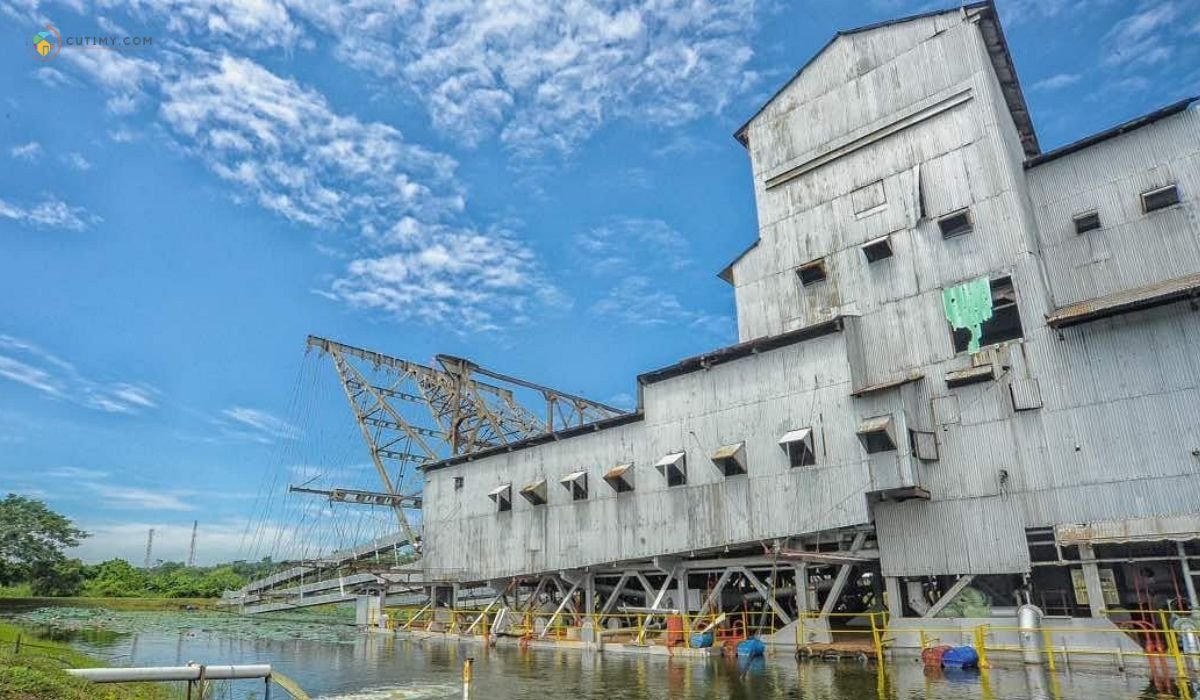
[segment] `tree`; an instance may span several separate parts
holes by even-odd
[[[85,565],[78,559],[65,559],[53,564],[35,566],[30,577],[31,591],[34,596],[74,596],[79,595],[83,588],[85,581]]]
[[[67,518],[51,510],[40,501],[10,493],[0,504],[0,585],[9,585],[15,582],[28,580],[37,572],[44,575],[66,560],[62,550],[77,546],[88,534],[78,528]]]
[[[135,568],[124,559],[112,559],[92,567],[87,589],[89,594],[101,597],[134,597],[145,594],[149,586],[149,578],[145,572]]]

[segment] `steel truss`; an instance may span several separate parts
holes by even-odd
[[[384,488],[384,494],[349,489],[319,490],[300,487],[291,489],[318,493],[338,502],[391,506],[407,539],[416,544],[420,539],[412,522],[421,506],[422,481],[418,472],[419,467],[448,457],[478,452],[542,434],[623,414],[620,409],[518,378],[491,371],[463,358],[441,355],[435,356],[440,369],[315,336],[308,336],[307,347],[330,357]],[[536,411],[525,406],[530,400],[544,404]]]

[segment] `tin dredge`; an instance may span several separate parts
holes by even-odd
[[[639,376],[637,410],[626,412],[444,356],[434,368],[318,338],[308,342],[332,359],[384,482],[384,491],[319,491],[333,500],[392,507],[402,523],[398,535],[258,581],[228,599],[249,613],[357,599],[362,623],[406,635],[649,653],[708,654],[750,636],[789,653],[878,657],[958,644],[976,646],[983,663],[1156,665],[1185,677],[1197,660],[1195,566],[1200,554],[1200,150],[1200,115],[1187,100],[1057,150],[1041,151],[994,5],[974,4],[839,33],[735,133],[751,158],[759,238],[719,274],[735,291],[740,342]],[[381,567],[378,554],[418,545],[416,563]]]

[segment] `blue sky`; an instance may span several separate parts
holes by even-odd
[[[155,558],[184,559],[192,521],[200,520],[199,561],[282,553],[306,527],[320,546],[332,547],[387,527],[386,517],[278,495],[293,481],[377,487],[329,364],[303,352],[309,332],[425,362],[438,352],[467,356],[488,367],[628,406],[636,374],[736,340],[731,290],[714,275],[757,236],[747,156],[731,133],[837,30],[940,7],[920,0],[770,2],[682,0],[535,2],[356,2],[340,5],[287,0],[164,2],[0,1],[0,91],[5,97],[0,143],[0,490],[37,495],[96,533],[79,554],[92,561],[117,554],[140,562],[147,528],[157,528]],[[999,0],[1006,32],[1044,150],[1188,96],[1200,94],[1200,0]],[[152,36],[151,46],[117,51],[66,47],[49,62],[35,59],[29,39],[49,21],[64,35]]]

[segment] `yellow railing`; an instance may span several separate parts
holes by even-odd
[[[877,662],[882,662],[885,648],[891,640],[888,634],[888,614],[884,611],[869,611],[857,613],[822,613],[818,611],[807,611],[798,616],[795,632],[795,640],[797,648],[811,646],[806,638],[807,629],[815,622],[821,622],[823,628],[829,631],[831,639],[835,636],[843,637],[848,636],[852,638],[859,637],[869,641]],[[850,623],[865,619],[865,625],[855,626]],[[844,623],[835,626],[835,623]]]

